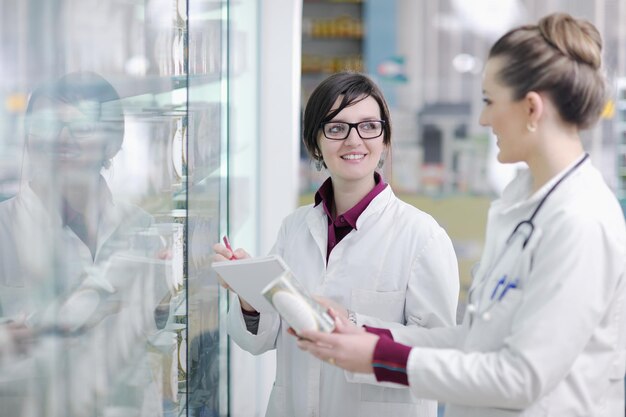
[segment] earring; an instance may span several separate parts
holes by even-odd
[[[317,159],[315,162],[315,167],[318,172],[320,172],[322,170],[323,164],[323,159]]]
[[[532,124],[529,121],[526,126],[528,131],[532,133],[534,133],[535,132],[537,128],[536,125]]]
[[[385,159],[384,157],[381,157],[377,165],[378,168],[381,169],[382,169],[383,165],[384,165]]]

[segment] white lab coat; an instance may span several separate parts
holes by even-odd
[[[43,306],[52,300],[65,295],[83,283],[88,271],[103,266],[115,253],[129,249],[133,243],[129,238],[133,232],[148,228],[152,223],[152,217],[137,206],[103,197],[108,203],[101,206],[103,213],[97,233],[98,238],[96,251],[94,260],[89,249],[68,226],[63,226],[61,217],[56,211],[46,207],[29,186],[25,183],[16,197],[0,203],[0,241],[2,245],[0,251],[0,310],[3,316],[31,316],[40,312]],[[109,193],[103,179],[102,194]],[[31,317],[33,323],[37,317]]]
[[[462,326],[431,332],[392,330],[395,340],[413,346],[407,365],[411,390],[416,395],[446,401],[446,417],[537,416],[624,417],[624,377],[626,362],[626,289],[625,285],[626,231],[622,211],[597,170],[587,160],[551,193],[535,219],[536,231],[523,252],[519,251],[490,275],[485,273],[497,259],[506,239],[521,220],[527,219],[559,175],[530,197],[531,178],[528,171],[521,173],[505,190],[501,199],[492,204],[489,214],[485,250],[472,287],[472,302],[477,308],[477,314],[466,313]],[[502,274],[516,270],[522,274],[520,285],[495,302],[490,299],[496,283]]]
[[[452,326],[455,322],[459,285],[457,262],[450,239],[432,217],[398,199],[388,185],[369,205],[357,220],[357,230],[352,230],[332,251],[326,265],[327,239],[327,218],[321,205],[301,207],[284,220],[273,252],[282,256],[297,278],[310,293],[325,296],[356,312],[359,326],[365,324],[380,327],[425,327]],[[436,415],[436,402],[413,398],[407,388],[393,388],[347,382],[345,374],[341,369],[329,365],[298,349],[295,338],[286,333],[287,328],[276,313],[261,314],[257,336],[247,332],[238,299],[235,295],[228,314],[228,330],[234,341],[253,355],[277,348],[277,373],[266,417],[314,417],[379,416],[384,415],[422,417]]]
[[[137,262],[134,270],[125,270],[111,262],[115,254],[126,253],[133,244],[130,238],[133,232],[147,229],[153,222],[152,217],[138,207],[118,201],[107,199],[99,226],[95,260],[88,248],[68,226],[63,226],[60,215],[42,204],[39,198],[26,183],[17,196],[0,204],[0,310],[6,318],[27,318],[27,324],[38,325],[57,319],[82,322],[83,303],[63,304],[71,295],[90,294],[89,305],[102,305],[106,315],[87,332],[76,338],[43,337],[22,357],[5,358],[0,370],[0,414],[15,416],[90,416],[95,414],[97,400],[110,399],[111,387],[124,371],[127,379],[142,373],[149,374],[147,352],[141,350],[148,330],[155,330],[147,321],[153,318],[154,308],[145,315],[140,302],[151,295],[146,284],[154,277],[140,274]],[[129,406],[134,400],[136,408],[143,407],[140,416],[159,416],[154,412],[144,412],[147,403],[160,405],[161,397],[156,386],[141,374],[143,386],[128,388],[123,393]],[[109,291],[115,294],[109,296],[121,303],[121,307],[106,313]],[[108,290],[100,285],[108,282],[104,275],[108,271],[118,283]],[[101,192],[109,193],[104,185]],[[128,287],[119,282],[126,280]]]

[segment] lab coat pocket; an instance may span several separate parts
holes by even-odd
[[[387,387],[368,384],[361,384],[361,401],[368,402],[397,403],[419,403],[424,401],[412,396],[410,391],[408,388],[398,385],[398,387]]]
[[[404,316],[405,291],[379,291],[363,289],[353,289],[351,296],[351,309],[358,313],[378,318],[387,321],[401,323],[405,323]]]
[[[271,393],[267,409],[266,415],[274,417],[289,417],[286,409],[286,396],[284,387],[274,384]]]
[[[380,390],[397,391],[396,395],[386,396],[383,393],[383,399],[380,395],[373,397],[383,400],[378,402],[368,395],[377,387],[369,386],[367,390],[362,390],[361,395],[361,401],[359,404],[359,411],[357,415],[361,417],[398,416],[435,416],[437,412],[437,406],[435,401],[430,401],[418,399],[411,397],[408,389],[378,388]]]
[[[510,289],[502,300],[489,302],[486,308],[478,312],[474,319],[466,340],[466,348],[470,350],[488,351],[503,348],[505,338],[510,335],[513,320],[523,297],[523,293],[521,289]]]

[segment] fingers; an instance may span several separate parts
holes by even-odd
[[[250,256],[244,249],[238,248],[233,253],[236,259],[243,259],[250,258]]]
[[[226,246],[221,243],[217,243],[212,246],[214,253],[212,256],[212,262],[218,262],[230,260],[235,259],[240,259],[249,258],[250,256],[246,251],[240,248],[232,252]],[[220,285],[224,288],[232,291],[232,289],[218,274],[217,278]]]
[[[311,342],[312,343],[322,346],[332,346],[337,338],[335,335],[318,331],[312,330],[305,330],[299,333],[298,336]]]
[[[355,327],[349,320],[348,318],[340,314],[335,310],[329,307],[328,312],[335,324],[335,328],[334,333],[352,333],[351,327]]]
[[[303,337],[298,339],[297,344],[300,349],[308,352],[319,359],[323,361],[328,361],[329,358],[334,358],[337,354],[335,348],[331,345],[317,343],[310,340],[303,334]]]
[[[212,258],[214,262],[218,261],[222,261],[234,259],[243,259],[250,258],[250,256],[244,249],[240,248],[233,251],[229,250],[226,246],[220,243],[215,243],[212,248],[215,253]]]
[[[305,339],[296,333],[296,331],[291,327],[290,326],[287,330],[287,333],[295,337],[299,340],[307,340]]]
[[[335,332],[340,333],[354,333],[353,329],[357,328],[348,320],[348,319],[341,316],[335,316],[334,318],[335,328]]]
[[[233,253],[222,244],[220,243],[215,243],[212,248],[215,253],[213,256],[213,261],[223,261],[228,260],[232,257]]]

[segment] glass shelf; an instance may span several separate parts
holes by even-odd
[[[153,94],[168,93],[174,90],[185,89],[192,85],[195,86],[207,84],[218,84],[223,81],[220,74],[211,74],[209,75],[200,75],[154,76],[132,77],[124,76],[105,76],[116,88],[119,92],[121,97],[125,98],[149,94]]]

